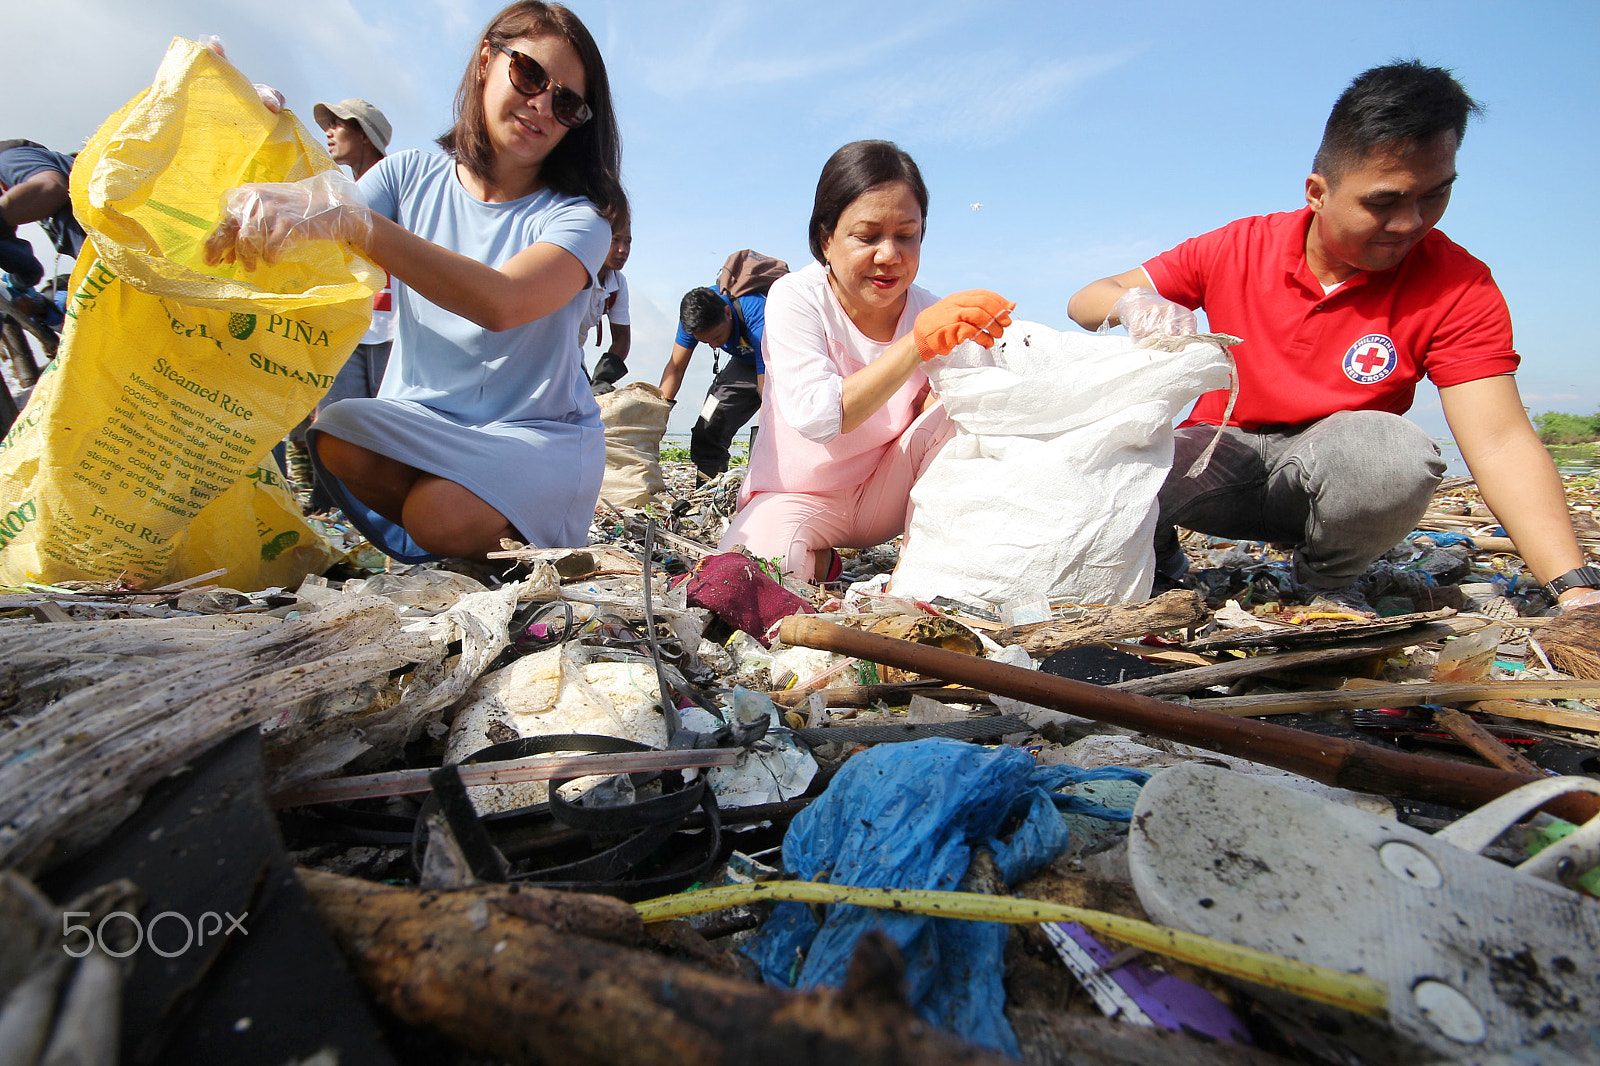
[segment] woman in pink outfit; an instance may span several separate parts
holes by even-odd
[[[889,141],[857,141],[842,147],[829,159],[819,180],[809,232],[809,245],[817,262],[778,280],[768,294],[763,351],[766,373],[760,426],[735,518],[721,543],[724,551],[742,544],[760,558],[781,558],[784,571],[806,580],[832,579],[840,570],[835,547],[866,547],[886,541],[908,528],[911,487],[954,430],[921,368],[924,361],[970,339],[989,347],[1010,321],[1011,305],[995,293],[976,289],[939,300],[915,285],[929,196],[912,158]]]

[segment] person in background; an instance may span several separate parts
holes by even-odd
[[[1369,565],[1416,527],[1445,469],[1437,447],[1422,429],[1403,418],[1424,374],[1435,384],[1456,442],[1484,497],[1535,575],[1564,607],[1600,601],[1600,570],[1587,566],[1573,533],[1560,477],[1528,420],[1517,389],[1510,313],[1487,267],[1435,228],[1453,195],[1458,150],[1470,116],[1481,110],[1449,71],[1410,60],[1373,68],[1357,76],[1335,103],[1305,186],[1306,206],[1297,211],[1240,219],[1075,293],[1068,314],[1087,329],[1123,323],[1134,337],[1194,332],[1193,308],[1205,308],[1211,329],[1244,338],[1236,348],[1239,395],[1209,464],[1195,479],[1184,476],[1226,419],[1227,391],[1203,395],[1178,432],[1174,467],[1159,495],[1158,570],[1172,580],[1188,569],[1174,526],[1220,536],[1293,544],[1297,577],[1335,605],[1366,606],[1355,583]]]
[[[476,43],[457,92],[454,126],[438,139],[443,152],[401,151],[379,160],[356,186],[329,172],[301,182],[247,186],[229,193],[224,219],[206,245],[212,263],[275,261],[306,240],[341,240],[393,275],[397,332],[379,397],[346,399],[325,409],[309,432],[313,456],[338,504],[370,541],[399,561],[418,562],[443,556],[482,559],[506,537],[546,547],[585,545],[604,472],[605,434],[582,364],[578,327],[611,242],[607,219],[626,207],[620,176],[620,143],[604,61],[584,24],[564,5],[521,0],[498,12]]]
[[[329,153],[335,163],[350,167],[357,181],[374,165],[385,156],[392,136],[392,126],[383,113],[371,103],[361,98],[349,98],[334,104],[320,103],[314,104],[313,115],[318,126],[325,131]]]
[[[73,159],[30,140],[0,140],[0,271],[7,273],[7,297],[31,317],[56,328],[66,293],[59,293],[53,307],[47,298],[32,291],[46,274],[29,241],[17,235],[17,227],[37,221],[59,254],[75,258],[88,238],[72,213],[69,185]]]
[[[721,543],[723,551],[742,544],[760,558],[779,558],[784,572],[806,580],[835,580],[842,569],[835,547],[866,547],[888,540],[909,528],[911,488],[955,429],[922,370],[923,363],[969,339],[989,347],[1010,323],[1011,304],[992,291],[970,290],[939,299],[916,285],[929,196],[912,157],[888,141],[847,143],[828,160],[818,181],[808,241],[816,263],[777,279],[767,296],[763,350],[767,380],[761,403],[761,426],[740,495],[740,507]]]
[[[590,330],[597,330],[597,345],[603,341],[602,318],[610,323],[611,344],[599,358],[590,377],[594,393],[598,395],[612,391],[616,382],[627,374],[626,360],[631,348],[631,330],[626,279],[621,272],[630,255],[632,239],[630,220],[626,217],[612,219],[612,242],[580,331],[580,344],[585,343]]]
[[[312,112],[317,123],[326,133],[328,150],[335,163],[349,167],[357,180],[386,155],[393,127],[381,111],[363,98],[349,98],[334,104],[316,103]],[[320,411],[343,399],[375,397],[382,382],[395,332],[392,281],[386,276],[384,288],[374,296],[370,327],[336,376],[331,388],[316,409]],[[327,488],[315,479],[305,437],[309,420],[293,430],[288,455],[291,479],[298,485],[312,485],[308,508],[312,512],[325,512],[335,505]]]
[[[731,356],[727,364],[717,369],[698,418],[691,431],[690,456],[702,481],[714,478],[728,470],[731,444],[736,434],[760,410],[763,367],[762,352],[767,294],[751,294],[733,298],[707,286],[688,291],[680,303],[680,321],[674,344],[659,387],[667,400],[674,402],[697,343],[704,343]]]

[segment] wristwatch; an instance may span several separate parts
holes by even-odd
[[[1564,592],[1574,588],[1589,588],[1600,589],[1600,567],[1590,566],[1583,566],[1569,571],[1553,579],[1543,586],[1553,601]]]

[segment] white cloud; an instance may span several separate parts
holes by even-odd
[[[366,19],[349,0],[276,0],[271,4],[238,1],[162,0],[131,5],[103,0],[59,0],[51,5],[29,4],[8,12],[8,41],[13,43],[0,70],[0,98],[7,101],[0,123],[5,136],[25,136],[62,151],[75,151],[100,123],[148,86],[172,38],[215,34],[222,38],[230,58],[251,80],[271,84],[287,96],[290,108],[308,124],[315,101],[361,95],[378,103],[400,131],[415,128],[407,143],[421,143],[430,136],[448,102],[429,99],[424,112],[406,62],[396,58],[402,44],[437,43],[433,33],[416,34],[416,13],[404,20],[391,7],[377,20]],[[426,25],[441,16],[421,14]],[[453,35],[468,41],[472,30]],[[440,12],[452,6],[441,1]]]
[[[856,5],[830,12],[823,4],[812,4],[803,23],[797,23],[795,8],[741,0],[723,0],[702,14],[674,4],[668,16],[640,26],[627,59],[637,66],[640,79],[661,96],[672,100],[727,94],[729,100],[766,88],[813,84],[843,72],[883,65],[887,58],[916,53],[912,46],[942,37],[959,14],[950,4],[942,12],[928,6],[911,19],[891,14],[887,31],[879,34],[870,21],[871,12]]]
[[[956,76],[937,74],[933,64],[874,82],[857,82],[834,89],[814,111],[810,119],[816,125],[926,143],[951,143],[977,146],[1002,142],[1036,118],[1057,106],[1072,90],[1113,71],[1134,59],[1143,49],[1132,46],[1094,56],[1042,64],[1018,63],[1015,56],[996,52],[972,61]]]

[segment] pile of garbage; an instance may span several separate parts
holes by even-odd
[[[670,464],[658,507],[601,510],[586,549],[506,548],[485,566],[388,567],[334,515],[317,528],[342,542],[343,564],[294,588],[235,591],[198,578],[148,590],[109,583],[22,587],[0,597],[0,902],[11,933],[0,953],[0,1046],[8,1061],[281,1062],[809,1062],[1262,1063],[1593,1062],[1600,1053],[1600,688],[1600,609],[1555,615],[1465,480],[1445,484],[1420,529],[1367,572],[1361,604],[1316,605],[1272,547],[1189,536],[1186,584],[1135,603],[975,602],[894,592],[895,544],[847,554],[845,580],[825,587],[797,582],[716,545],[734,508],[740,469],[704,484]],[[1592,484],[1573,479],[1574,521],[1589,552],[1600,548]]]

